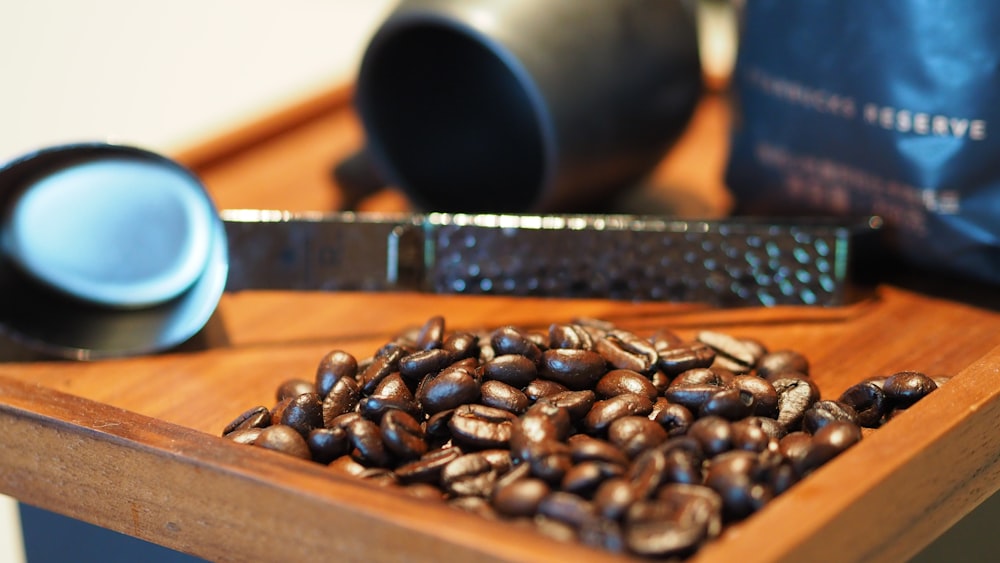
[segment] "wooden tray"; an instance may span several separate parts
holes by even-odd
[[[758,338],[772,349],[791,348],[804,352],[812,362],[814,378],[825,396],[834,396],[864,377],[907,369],[955,376],[951,382],[698,553],[697,560],[899,560],[915,553],[1000,487],[1000,437],[993,428],[1000,417],[1000,315],[988,289],[932,277],[897,275],[854,305],[833,309],[794,308],[723,310],[676,304],[400,294],[249,292],[226,295],[206,330],[179,351],[152,357],[84,363],[34,360],[7,344],[12,360],[0,366],[0,491],[22,501],[213,560],[488,561],[614,560],[609,554],[557,542],[516,526],[498,524],[334,475],[323,466],[236,444],[217,436],[228,421],[250,406],[273,403],[276,385],[289,377],[312,378],[319,358],[333,347],[366,356],[401,329],[421,324],[432,314],[445,314],[449,329],[489,328],[509,323],[532,329],[579,316],[601,317],[644,335],[667,326],[688,337],[705,327]],[[329,173],[334,163],[361,146],[361,136],[345,89],[328,93],[177,156],[201,175],[221,208],[336,209],[341,196]],[[705,99],[685,138],[658,169],[652,192],[669,187],[677,209],[688,214],[723,213],[728,203],[721,181],[729,118],[724,98]],[[365,201],[362,208],[399,210],[407,205],[400,195],[385,191]]]

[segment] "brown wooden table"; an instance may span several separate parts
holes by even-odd
[[[865,377],[907,369],[954,377],[951,382],[698,553],[698,560],[895,560],[912,555],[1000,487],[1000,400],[1000,315],[991,289],[922,274],[889,275],[858,303],[835,309],[794,308],[719,310],[683,304],[402,294],[250,292],[226,295],[207,329],[182,349],[157,356],[86,363],[36,360],[7,345],[10,361],[0,364],[0,490],[25,502],[213,560],[399,560],[510,560],[529,561],[614,559],[607,554],[550,540],[527,530],[493,523],[335,475],[323,466],[232,443],[218,436],[225,423],[250,406],[273,403],[277,383],[291,377],[311,378],[321,355],[337,347],[364,357],[402,328],[419,325],[432,315],[445,314],[449,329],[495,327],[508,323],[534,329],[578,316],[601,317],[645,335],[666,326],[688,336],[705,327],[758,338],[772,349],[793,348],[809,356],[815,381],[828,397]],[[327,93],[176,156],[202,176],[220,208],[337,209],[342,195],[330,177],[331,165],[360,146],[361,136],[346,89]],[[730,114],[724,98],[707,97],[683,140],[664,160],[647,192],[675,213],[700,216],[724,214],[729,202],[722,181]],[[402,210],[406,200],[391,191],[364,200],[362,210]]]

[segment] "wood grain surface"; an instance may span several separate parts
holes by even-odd
[[[607,554],[554,541],[515,526],[501,526],[335,475],[322,466],[235,444],[218,437],[225,424],[250,406],[273,405],[276,386],[288,378],[312,378],[321,355],[336,347],[364,357],[401,330],[422,324],[431,315],[444,314],[449,329],[486,329],[508,324],[532,329],[582,316],[603,318],[645,336],[665,327],[689,337],[706,328],[757,338],[771,349],[792,348],[809,356],[814,381],[829,398],[863,378],[909,369],[954,377],[951,382],[701,551],[697,560],[898,560],[913,554],[1000,487],[1000,436],[994,430],[1000,411],[1000,316],[991,289],[903,269],[889,271],[854,304],[834,309],[796,308],[718,310],[697,305],[558,299],[351,293],[249,292],[226,294],[206,330],[180,349],[156,356],[82,363],[38,359],[4,344],[10,360],[0,365],[0,491],[36,505],[213,560],[490,561],[615,560]],[[333,165],[362,146],[360,128],[349,106],[350,90],[335,91],[177,156],[202,177],[220,208],[338,209],[343,196],[330,175]],[[730,119],[725,98],[707,97],[685,137],[634,199],[653,199],[670,211],[701,217],[726,213],[729,203],[722,181]],[[405,198],[388,189],[361,202],[362,209],[405,210]]]

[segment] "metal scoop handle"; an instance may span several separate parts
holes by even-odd
[[[849,268],[854,238],[879,228],[878,218],[781,220],[742,218],[707,221],[621,215],[518,215],[462,214],[390,215],[347,213],[295,213],[255,210],[229,210],[221,212],[229,242],[229,276],[226,290],[269,289],[390,291],[404,290],[446,293],[698,302],[721,306],[840,305],[849,300]]]

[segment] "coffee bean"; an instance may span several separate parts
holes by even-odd
[[[799,378],[808,376],[810,368],[809,363],[806,357],[800,353],[792,350],[779,350],[768,353],[761,357],[758,363],[757,370],[758,375],[768,380],[778,379],[782,377],[788,377],[788,374],[798,374]]]
[[[541,357],[541,377],[557,382],[572,390],[591,389],[594,385],[606,372],[605,358],[594,351],[574,349],[551,349],[545,351]]]
[[[710,416],[718,416],[733,421],[741,419],[751,415],[754,411],[755,405],[754,395],[747,391],[735,387],[720,390],[709,397],[701,406],[699,410],[699,416],[703,417]]]
[[[253,428],[265,428],[271,424],[271,413],[265,406],[257,406],[246,411],[240,415],[226,426],[222,433],[223,437],[237,430],[243,430]]]
[[[539,402],[528,409],[524,415],[514,422],[511,434],[510,443],[511,453],[515,460],[526,461],[531,457],[533,449],[539,445],[551,442],[561,442],[567,438],[571,430],[571,424],[568,412],[564,409],[543,402]]]
[[[682,557],[692,554],[707,536],[708,525],[707,521],[700,521],[692,517],[680,518],[674,504],[653,500],[637,501],[630,506],[625,516],[625,542],[630,552],[647,557]]]
[[[819,390],[811,381],[795,378],[781,378],[771,382],[778,394],[778,422],[785,428],[790,431],[798,429],[806,412],[820,397]]]
[[[589,461],[597,461],[614,464],[626,467],[630,460],[619,448],[604,440],[593,438],[584,434],[576,434],[567,441],[570,447],[571,460],[577,464]]]
[[[566,410],[570,416],[571,421],[575,423],[583,419],[593,406],[596,399],[595,393],[589,390],[577,391],[571,391],[567,390],[539,398],[538,400]]]
[[[666,483],[697,484],[703,482],[703,475],[702,468],[703,460],[701,456],[691,449],[679,448],[663,449],[664,461],[663,475]]]
[[[759,509],[773,497],[773,492],[768,485],[755,481],[757,469],[757,458],[755,453],[741,450],[735,450],[718,455],[712,459],[705,477],[705,484],[717,492],[722,500],[725,520],[741,520]]]
[[[456,408],[448,424],[452,437],[458,445],[473,449],[479,449],[509,447],[516,416],[505,410],[478,404],[467,404]]]
[[[358,461],[366,466],[385,467],[389,466],[392,461],[390,454],[383,441],[380,428],[377,424],[367,419],[360,417],[347,424],[346,430],[353,448],[352,455]]]
[[[731,335],[719,332],[705,330],[698,333],[697,340],[711,347],[717,354],[716,361],[722,358],[732,360],[733,364],[724,366],[734,371],[743,372],[753,369],[767,352],[766,348],[759,342],[753,339],[745,338],[738,338]]]
[[[648,341],[637,336],[631,332],[617,329],[608,332],[605,336],[594,343],[594,350],[603,357],[607,364],[619,369],[626,369],[645,374],[651,373],[656,366],[659,358],[655,347]]]
[[[461,449],[457,447],[447,447],[430,451],[417,460],[402,465],[396,468],[395,473],[401,483],[439,483],[442,469],[448,464],[462,455]]]
[[[672,384],[664,393],[664,396],[670,403],[679,404],[693,413],[699,413],[704,404],[723,388],[715,384],[703,383],[692,383],[690,384],[676,385]]]
[[[547,517],[567,524],[575,528],[579,528],[586,523],[596,518],[596,511],[594,505],[581,497],[567,492],[554,491],[542,499],[538,506],[537,512]]]
[[[890,375],[883,384],[883,389],[885,396],[893,408],[906,408],[937,389],[937,385],[933,379],[922,373],[913,371],[902,371]]]
[[[763,417],[776,418],[778,414],[778,395],[772,384],[766,380],[756,376],[742,375],[735,377],[731,383],[732,386],[743,391],[750,393],[754,399],[754,404],[752,415]]]
[[[281,383],[277,390],[276,395],[278,402],[287,399],[294,398],[302,394],[311,393],[316,393],[316,387],[312,382],[302,379],[290,379]]]
[[[315,391],[325,398],[338,380],[345,377],[353,379],[357,375],[358,363],[354,356],[347,352],[340,350],[332,350],[322,357],[318,365],[315,376]]]
[[[286,425],[296,430],[304,437],[308,435],[311,430],[324,426],[323,407],[322,399],[318,393],[305,393],[292,398],[282,413],[280,424]]]
[[[692,385],[704,384],[722,388],[730,386],[735,379],[735,375],[730,371],[717,368],[693,368],[681,373],[675,377],[668,388],[684,387]]]
[[[441,349],[447,351],[451,356],[453,361],[457,361],[468,358],[473,358],[478,359],[480,350],[479,345],[479,337],[473,333],[467,332],[454,332],[447,336],[441,345]]]
[[[441,347],[445,330],[445,320],[443,316],[437,315],[429,318],[421,328],[416,338],[415,344],[418,349],[423,350],[429,350]]]
[[[515,327],[507,326],[495,330],[491,335],[490,340],[491,346],[497,355],[505,355],[512,354],[524,356],[536,364],[541,360],[542,353],[538,346],[524,333]]]
[[[522,388],[537,378],[537,366],[533,361],[523,355],[509,354],[497,356],[482,365],[483,378],[489,380],[497,380],[517,388]]]
[[[561,489],[585,498],[591,497],[600,484],[612,477],[620,477],[626,472],[622,465],[599,461],[586,461],[572,466],[565,474],[562,480]]]
[[[622,527],[618,522],[606,518],[596,517],[584,521],[580,526],[578,532],[579,541],[585,545],[613,553],[624,553],[626,547]]]
[[[549,340],[549,347],[553,349],[573,349],[592,350],[594,345],[593,340],[588,332],[578,325],[574,324],[551,324],[548,332]]]
[[[234,442],[245,445],[253,445],[259,436],[263,429],[261,428],[244,428],[235,430],[226,434],[224,437]]]
[[[820,400],[815,403],[806,412],[803,417],[802,426],[803,430],[811,434],[815,434],[818,430],[830,422],[838,420],[857,424],[857,414],[850,406],[836,401],[828,400]]]
[[[371,396],[363,398],[359,401],[358,409],[361,414],[379,424],[383,415],[390,410],[399,409],[416,418],[424,418],[420,407],[399,372],[394,372],[383,379]]]
[[[543,379],[535,379],[525,386],[523,391],[530,401],[533,403],[545,398],[561,394],[570,390],[566,386],[553,380]]]
[[[709,416],[696,420],[690,427],[687,435],[695,440],[700,445],[702,450],[707,456],[712,457],[730,450],[732,446],[732,433],[731,424],[726,419],[716,416]]]
[[[668,376],[673,377],[692,369],[707,368],[714,363],[716,352],[709,346],[700,342],[692,342],[673,346],[664,350],[660,350],[657,365]]]
[[[654,403],[653,410],[649,416],[653,420],[659,424],[666,430],[669,437],[673,437],[686,434],[690,425],[696,418],[689,409],[680,404],[669,402],[665,397],[661,397]]]
[[[761,419],[744,418],[731,424],[731,437],[733,449],[761,452],[769,448],[772,443],[777,446],[777,439],[769,435],[760,422]]]
[[[469,371],[463,368],[450,367],[435,375],[424,377],[417,389],[416,398],[424,412],[428,414],[433,414],[477,401],[480,396],[480,388],[479,384]]]
[[[453,356],[449,351],[439,348],[432,349],[423,349],[408,355],[399,360],[398,368],[401,375],[408,380],[418,382],[425,376],[436,373],[449,366],[453,361]]]
[[[841,394],[838,401],[854,409],[857,415],[857,423],[863,427],[874,428],[878,427],[887,410],[887,402],[882,387],[870,381],[856,384],[850,387]]]
[[[262,429],[253,445],[307,460],[311,459],[311,453],[304,437],[295,429],[286,425],[276,424]]]
[[[336,380],[323,402],[322,409],[324,424],[326,427],[330,427],[333,419],[339,416],[353,411],[360,401],[361,395],[361,391],[359,386],[353,378],[347,377],[343,377]]]
[[[310,451],[311,457],[314,461],[324,464],[328,464],[338,457],[345,455],[349,453],[351,445],[346,431],[341,428],[316,428],[311,431],[306,439],[307,445]]]
[[[498,486],[494,492],[492,502],[495,509],[502,514],[513,517],[520,516],[533,516],[537,513],[539,504],[552,491],[545,481],[536,478],[526,477],[518,480],[504,486]]]
[[[604,400],[595,402],[593,406],[583,420],[583,426],[588,432],[595,435],[605,433],[610,425],[616,420],[623,417],[635,415],[646,416],[652,411],[652,403],[647,396],[627,393]]]
[[[800,474],[805,474],[812,470],[821,466],[859,442],[863,439],[860,427],[850,421],[838,420],[829,422],[815,433],[812,438],[811,447],[807,449],[801,463],[803,469]]]
[[[480,401],[485,405],[503,409],[514,414],[521,414],[530,406],[530,402],[527,396],[519,389],[497,380],[489,380],[482,383],[480,390],[481,395]]]
[[[383,443],[399,460],[407,461],[419,458],[427,452],[428,447],[424,437],[424,431],[419,422],[409,414],[401,410],[393,409],[386,412],[380,423],[380,431]]]
[[[497,472],[481,453],[473,453],[460,456],[443,467],[440,477],[441,484],[445,491],[456,496],[474,496],[488,499],[492,494],[494,485],[497,479]]]
[[[634,458],[641,453],[666,441],[668,437],[667,432],[657,423],[644,416],[624,416],[613,421],[608,427],[607,433],[609,441],[629,457]]]
[[[625,477],[633,489],[637,499],[646,499],[652,497],[659,488],[667,482],[668,475],[666,471],[667,463],[667,451],[659,448],[655,448],[645,451],[637,456],[627,470]]]
[[[625,393],[633,393],[647,396],[651,401],[655,401],[659,393],[649,378],[639,372],[628,369],[614,369],[604,374],[596,383],[595,390],[598,396],[602,398],[607,398]]]
[[[598,514],[604,518],[612,520],[619,520],[627,510],[637,499],[635,490],[625,478],[610,478],[599,485],[593,496],[593,503]]]

